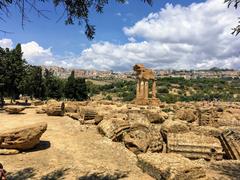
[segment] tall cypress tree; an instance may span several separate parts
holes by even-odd
[[[23,58],[22,55],[23,55],[21,47],[20,43],[19,45],[18,43],[14,50],[5,49],[5,52],[2,48],[0,52],[3,57],[1,57],[1,64],[3,67],[1,70],[0,74],[3,74],[4,77],[2,78],[1,76],[1,81],[3,81],[5,89],[6,89],[5,92],[7,96],[11,96],[12,99],[18,98],[20,91],[21,82],[23,79],[25,75],[26,71],[25,72],[26,66],[26,62]]]
[[[65,92],[65,97],[69,99],[75,99],[75,85],[76,87],[75,78],[75,73],[76,72],[72,71],[70,76],[68,77],[65,87],[64,94]]]
[[[47,98],[49,98],[60,99],[63,95],[63,86],[64,86],[62,81],[58,78],[53,75],[53,72],[50,71],[46,69],[45,71],[44,78],[45,76],[44,82],[45,80],[44,84],[46,89],[45,94]]]
[[[88,97],[87,90],[87,86],[85,80],[86,79],[80,78],[75,78],[75,74],[74,71],[72,71],[70,76],[69,76],[65,86],[65,97],[69,99],[82,100],[86,100]]]

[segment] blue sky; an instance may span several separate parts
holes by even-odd
[[[64,19],[56,22],[62,12],[61,8],[54,9],[52,3],[44,4],[39,3],[39,8],[50,11],[44,13],[50,18],[39,17],[32,9],[28,14],[29,22],[25,21],[24,30],[21,25],[21,19],[15,7],[11,8],[11,14],[6,23],[1,23],[1,29],[13,32],[12,34],[0,34],[0,45],[4,46],[4,42],[10,42],[9,46],[13,46],[19,42],[24,45],[25,57],[31,64],[36,64],[59,65],[69,67],[75,67],[91,69],[97,68],[102,69],[126,70],[130,69],[132,64],[140,62],[152,67],[159,68],[207,68],[213,66],[220,66],[232,68],[238,68],[239,51],[234,49],[239,45],[239,38],[232,38],[230,29],[237,23],[237,12],[227,8],[221,0],[196,1],[190,0],[179,1],[153,0],[153,7],[146,4],[139,0],[130,0],[125,4],[120,4],[110,0],[109,4],[105,6],[103,14],[90,13],[90,22],[96,26],[96,34],[94,40],[90,41],[84,36],[84,27],[76,25],[70,26],[64,25]],[[227,42],[233,42],[232,47],[224,54],[218,53]],[[157,52],[141,54],[146,46],[145,50],[156,49]],[[202,27],[209,28],[206,32],[202,32]],[[190,17],[195,17],[197,23]],[[227,39],[217,42],[224,37]],[[226,18],[233,18],[230,22]],[[221,19],[225,23],[218,23]],[[210,47],[213,52],[208,52]],[[196,31],[194,34],[190,31]],[[192,60],[189,64],[189,59]],[[189,35],[187,39],[186,34]]]
[[[8,38],[12,39],[14,43],[18,42],[23,43],[31,41],[35,41],[45,48],[52,47],[53,52],[59,55],[63,55],[64,51],[78,53],[82,50],[90,45],[91,43],[101,41],[108,41],[121,44],[128,41],[122,30],[123,27],[135,25],[134,23],[143,18],[152,12],[157,12],[169,1],[163,0],[155,0],[152,7],[140,0],[130,0],[125,4],[120,4],[112,0],[110,0],[109,4],[105,6],[103,15],[92,11],[91,10],[90,18],[90,22],[96,26],[97,29],[94,41],[89,41],[84,34],[84,26],[74,25],[65,26],[63,18],[58,23],[57,21],[61,14],[63,9],[59,8],[55,9],[52,3],[38,3],[40,9],[47,10],[50,12],[43,12],[49,19],[43,17],[39,17],[32,9],[27,18],[32,22],[25,21],[23,29],[21,25],[21,18],[16,8],[11,8],[11,14],[9,18],[5,18],[8,23],[2,23],[1,28],[7,31],[13,32],[13,34],[1,34],[1,38]],[[171,1],[171,3],[176,4],[180,3],[186,5],[196,1],[190,0],[181,1]]]

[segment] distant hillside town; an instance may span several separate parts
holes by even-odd
[[[170,77],[181,77],[185,79],[207,78],[240,78],[240,70],[228,69],[210,68],[212,69],[204,70],[155,70],[156,76],[157,78]],[[118,78],[122,79],[131,78],[135,78],[134,72],[133,71],[125,72],[114,72],[111,70],[106,71],[94,70],[74,69],[66,68],[55,66],[42,66],[43,70],[47,69],[53,71],[55,76],[65,79],[66,78],[70,75],[73,70],[75,71],[75,76],[77,77],[90,78]]]

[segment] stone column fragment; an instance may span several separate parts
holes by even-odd
[[[156,98],[156,82],[157,81],[153,80],[152,89],[152,98]]]
[[[145,81],[144,86],[144,98],[147,99],[148,99],[148,81]]]

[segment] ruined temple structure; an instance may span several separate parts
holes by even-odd
[[[224,150],[228,159],[240,160],[240,133],[237,131],[229,129],[230,130],[225,131],[220,137],[220,140],[222,144]]]
[[[218,139],[214,137],[201,135],[197,135],[191,132],[187,133],[172,133],[168,134],[167,139],[167,152],[170,153],[170,152],[180,154],[190,159],[197,159],[216,160],[222,160],[223,158],[223,150],[220,142],[219,139]]]
[[[134,100],[135,104],[140,105],[151,105],[155,106],[159,105],[160,102],[158,98],[156,98],[156,83],[155,76],[154,72],[150,69],[146,69],[143,64],[136,64],[133,68],[133,69],[136,73],[137,82],[136,93],[136,99]],[[149,81],[152,81],[152,98],[149,98]]]

